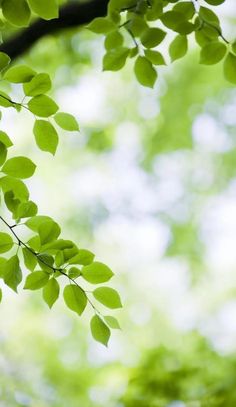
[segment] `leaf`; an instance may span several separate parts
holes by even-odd
[[[2,143],[0,141],[0,166],[2,166],[6,160],[7,156],[7,150],[6,146]]]
[[[25,65],[19,65],[8,69],[4,75],[4,79],[8,80],[9,82],[16,83],[23,83],[28,82],[35,76],[36,72],[29,67]]]
[[[47,222],[43,222],[38,228],[38,232],[40,239],[42,245],[52,241],[55,240],[59,236],[61,231],[59,226],[56,222],[52,221],[45,221]]]
[[[56,113],[58,109],[58,106],[49,96],[45,95],[40,95],[33,97],[28,103],[28,107],[31,112],[40,117],[48,117]]]
[[[68,248],[72,248],[74,245],[74,243],[70,240],[58,239],[58,240],[45,244],[43,247],[44,250],[48,250],[52,249],[61,250]]]
[[[4,52],[0,52],[0,71],[1,71],[8,66],[11,60],[9,56],[5,53]]]
[[[227,50],[226,45],[220,42],[216,41],[212,41],[207,44],[201,49],[200,58],[200,62],[201,64],[210,65],[215,64],[217,63],[223,59],[225,55]]]
[[[103,70],[106,71],[117,71],[121,69],[125,64],[127,58],[129,54],[129,49],[125,47],[120,47],[109,51],[104,55],[103,60]]]
[[[95,340],[101,343],[106,346],[108,345],[108,343],[110,336],[110,330],[107,326],[98,315],[94,315],[91,320],[90,325],[92,335]]]
[[[170,29],[175,30],[176,30],[176,27],[182,22],[186,21],[186,18],[184,14],[180,12],[172,10],[173,11],[168,11],[161,15],[160,19],[164,25]]]
[[[151,62],[145,57],[141,56],[140,56],[136,59],[135,63],[134,68],[135,75],[139,83],[147,87],[153,88],[157,78],[157,73],[153,67]]]
[[[27,188],[25,184],[20,180],[13,177],[7,176],[2,177],[4,178],[0,178],[0,188],[2,188],[3,192],[6,193],[6,192],[11,191],[14,193],[15,198],[17,198],[21,201],[27,201],[29,197],[29,193]]]
[[[28,4],[25,0],[3,0],[2,3],[2,12],[4,17],[12,24],[20,27],[23,26],[27,26],[29,22],[30,16],[30,10]]]
[[[7,261],[8,260],[2,257],[0,257],[0,278],[3,278],[4,277],[5,265]]]
[[[109,50],[117,48],[122,47],[124,39],[122,35],[119,31],[115,30],[107,34],[107,35],[105,39],[104,45],[106,50]]]
[[[11,236],[6,233],[0,232],[0,253],[4,253],[9,251],[13,246],[14,243]]]
[[[37,260],[36,255],[33,254],[28,248],[24,247],[23,249],[22,247],[22,251],[24,259],[24,263],[27,269],[31,270],[29,271],[34,271],[35,268],[37,264]]]
[[[74,284],[70,284],[72,285],[68,285],[64,288],[63,297],[64,295],[64,300],[68,308],[80,315],[82,314],[87,304],[87,298],[84,292],[81,288]]]
[[[107,307],[112,309],[121,308],[122,306],[119,294],[118,295],[117,291],[109,287],[98,287],[100,288],[96,288],[93,292],[95,299]]]
[[[71,267],[68,271],[68,276],[73,279],[74,279],[78,278],[81,274],[81,272],[78,268],[74,267]]]
[[[204,0],[209,4],[215,6],[222,4],[222,3],[226,1],[224,0]]]
[[[158,28],[154,27],[150,28],[148,28],[144,31],[143,32],[140,39],[141,39],[142,44],[147,48],[151,48],[155,47],[161,43],[165,37],[166,36],[166,32]]]
[[[57,132],[51,123],[45,120],[36,120],[34,126],[33,131],[37,145],[43,151],[49,152],[54,155],[56,151],[58,143],[58,136]]]
[[[10,98],[6,93],[1,90],[0,97],[0,106],[7,107],[15,107],[14,101],[13,103]]]
[[[48,74],[44,73],[40,73],[36,75],[31,79],[31,80],[23,85],[24,92],[26,96],[35,96],[40,95],[45,93],[51,89],[51,80]]]
[[[13,290],[17,293],[17,288],[20,283],[22,280],[22,274],[19,263],[19,259],[17,255],[15,255],[9,259],[5,264],[4,269],[4,280],[5,284],[9,286]]]
[[[50,0],[44,1],[46,0],[28,0],[31,9],[37,14],[44,19],[48,20],[56,18],[58,18],[59,14],[59,9],[57,0]]]
[[[38,216],[35,216],[25,222],[25,225],[32,230],[36,232],[38,232],[39,227],[45,222],[51,221],[49,222],[55,222],[48,216],[36,215]]]
[[[187,37],[184,35],[177,35],[173,41],[171,43],[169,47],[169,52],[171,59],[172,62],[180,58],[181,58],[187,53],[188,45]]]
[[[88,265],[93,262],[93,260],[95,256],[93,253],[87,250],[83,249],[79,249],[79,253],[69,259],[68,263],[71,264],[75,264]]]
[[[25,179],[25,178],[29,178],[34,174],[36,167],[36,166],[29,158],[18,156],[20,157],[15,157],[7,160],[3,167],[2,168],[2,172],[3,172],[8,175],[13,177]]]
[[[97,284],[106,282],[110,280],[113,276],[114,275],[110,268],[104,264],[99,262],[95,262],[91,264],[83,267],[81,273],[83,278],[87,281],[93,284]]]
[[[164,58],[160,52],[158,51],[156,51],[148,49],[144,51],[146,58],[154,65],[166,65]]]
[[[220,24],[219,20],[217,16],[211,9],[204,7],[201,6],[199,10],[199,15],[203,21],[204,21],[218,28],[220,28]]]
[[[39,289],[45,286],[45,285],[48,281],[49,277],[49,274],[43,271],[33,271],[32,273],[27,276],[26,281],[24,287],[24,289],[35,290]]]
[[[56,279],[55,278],[51,278],[44,287],[43,290],[43,298],[49,307],[50,309],[59,297],[60,287]]]
[[[42,270],[43,270],[50,274],[55,270],[52,269],[54,262],[54,257],[46,253],[40,253],[39,255],[38,253],[37,259],[38,263]]]
[[[100,34],[105,34],[115,29],[116,27],[116,26],[113,21],[106,17],[105,18],[101,17],[97,17],[99,18],[95,18],[87,27],[89,30],[95,33]]]
[[[37,210],[38,210],[37,206],[34,202],[30,201],[26,202],[20,203],[17,209],[16,215],[16,219],[27,218],[33,216],[34,216],[37,214]]]
[[[54,117],[54,119],[58,125],[59,126],[63,129],[69,131],[79,131],[79,126],[74,116],[70,114],[62,112],[58,112]]]
[[[184,14],[185,18],[188,20],[192,19],[195,13],[195,9],[193,3],[190,1],[184,1],[180,3],[178,3],[173,7],[173,11],[176,11],[181,13]]]
[[[11,147],[13,144],[12,142],[6,133],[2,131],[0,131],[0,142],[4,144],[7,148]]]
[[[236,56],[230,52],[227,56],[224,62],[224,75],[226,79],[230,82],[234,84],[236,84]]]
[[[111,316],[104,316],[104,319],[106,323],[107,323],[110,328],[115,329],[121,329],[118,321],[115,317]]]

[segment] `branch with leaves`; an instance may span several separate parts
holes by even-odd
[[[12,97],[0,88],[0,105],[2,110],[13,107],[19,114],[23,108],[36,117],[32,131],[37,145],[43,151],[55,154],[59,139],[57,126],[65,130],[78,132],[79,128],[76,118],[66,112],[60,112],[57,104],[48,94],[52,85],[48,73],[38,73],[26,65],[12,66],[10,57],[15,57],[26,50],[39,38],[46,33],[65,27],[89,22],[96,17],[87,27],[95,33],[105,35],[105,54],[103,60],[103,70],[119,71],[123,67],[128,59],[134,60],[134,73],[141,86],[153,87],[157,79],[157,67],[166,63],[159,47],[168,37],[169,32],[175,35],[169,46],[169,55],[172,62],[183,57],[188,51],[189,36],[193,36],[200,47],[200,63],[210,65],[223,61],[225,78],[236,84],[236,44],[227,40],[222,32],[220,21],[215,13],[209,6],[221,5],[225,0],[187,1],[169,0],[109,0],[92,0],[86,3],[67,3],[59,13],[58,1],[52,0],[2,0],[0,7],[4,18],[8,24],[19,27],[28,27],[14,38],[2,44],[0,56],[1,83],[14,84],[22,94],[22,101],[14,101]],[[21,156],[8,158],[8,150],[13,144],[10,138],[4,131],[0,130],[0,182],[1,204],[5,206],[5,211],[12,220],[12,225],[1,212],[0,251],[0,276],[3,282],[16,292],[23,278],[22,267],[28,271],[23,288],[31,290],[42,290],[43,299],[51,309],[58,298],[61,290],[59,281],[66,279],[69,284],[62,283],[65,304],[80,316],[89,303],[95,313],[90,324],[93,337],[98,341],[107,345],[110,335],[110,328],[119,329],[119,323],[113,316],[101,314],[97,308],[97,302],[111,309],[121,308],[121,301],[119,295],[114,289],[103,285],[90,292],[82,287],[83,283],[96,284],[107,283],[113,275],[109,267],[94,260],[94,254],[88,250],[79,248],[76,243],[60,237],[61,229],[51,217],[39,215],[37,205],[31,200],[28,188],[22,180],[32,177],[37,167],[30,158]],[[18,227],[26,227],[32,234],[26,242],[18,235]],[[22,41],[17,50],[17,44]]]

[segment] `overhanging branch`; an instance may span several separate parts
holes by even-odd
[[[59,18],[47,21],[40,19],[36,20],[31,26],[21,31],[1,45],[0,50],[8,54],[13,59],[19,57],[32,47],[34,43],[44,36],[66,28],[74,27],[78,27],[82,25],[87,24],[95,18],[105,16],[107,12],[108,0],[91,0],[85,3],[75,2],[67,4],[60,9]]]

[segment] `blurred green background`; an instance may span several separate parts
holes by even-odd
[[[66,407],[179,407],[236,406],[236,139],[236,91],[223,79],[221,63],[211,68],[198,65],[199,52],[193,48],[188,57],[168,68],[160,69],[158,82],[154,90],[143,88],[135,82],[131,66],[118,73],[102,72],[103,40],[84,29],[68,31],[44,38],[21,60],[39,71],[46,71],[52,75],[54,82],[54,95],[62,110],[70,112],[77,117],[81,127],[80,134],[61,134],[60,147],[55,158],[38,150],[32,137],[32,119],[30,115],[7,112],[2,121],[2,127],[16,143],[15,152],[30,156],[37,164],[37,175],[29,182],[32,198],[39,204],[40,214],[48,214],[61,223],[64,235],[73,238],[82,247],[87,247],[97,253],[98,259],[110,265],[115,274],[114,285],[121,293],[124,308],[116,314],[122,326],[122,332],[114,331],[108,349],[92,340],[89,331],[87,315],[79,318],[66,310],[62,299],[50,312],[40,298],[42,294],[22,292],[17,296],[5,287],[0,312],[0,406]],[[227,36],[234,36],[235,5],[233,0],[228,0],[219,9]]]

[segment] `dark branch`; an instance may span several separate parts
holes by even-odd
[[[90,0],[89,2],[83,3],[77,2],[69,3],[60,9],[59,18],[47,21],[40,19],[36,20],[32,25],[14,36],[1,45],[0,50],[8,54],[13,60],[28,51],[33,44],[45,35],[53,33],[65,28],[76,27],[87,24],[95,18],[105,16],[107,12],[108,0]]]

